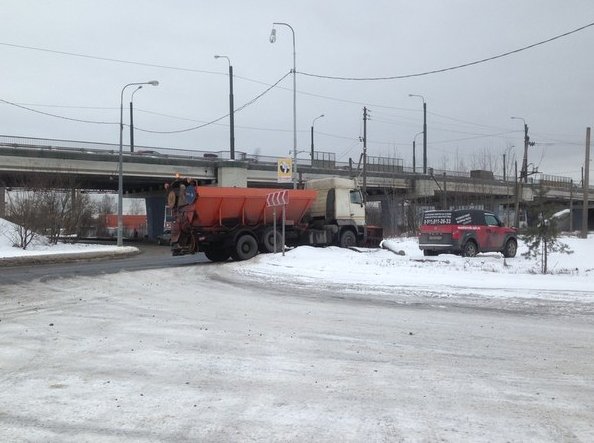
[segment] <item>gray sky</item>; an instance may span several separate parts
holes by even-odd
[[[2,7],[0,98],[45,112],[84,120],[117,123],[108,125],[75,122],[41,115],[0,102],[1,134],[118,143],[120,91],[125,84],[157,79],[159,87],[146,86],[134,96],[135,127],[156,131],[175,131],[193,127],[228,114],[227,60],[214,60],[214,54],[228,55],[234,67],[235,108],[252,100],[290,71],[292,64],[292,39],[290,29],[278,26],[276,44],[268,42],[273,21],[289,23],[296,32],[297,72],[346,77],[380,77],[420,73],[475,61],[526,46],[594,22],[594,3],[590,0],[475,0],[375,1],[335,0],[265,1],[47,0],[3,0]],[[412,139],[422,128],[422,100],[408,93],[424,95],[428,108],[428,166],[455,170],[462,160],[467,168],[480,168],[486,152],[501,174],[501,154],[516,155],[520,167],[523,148],[523,123],[509,116],[524,117],[536,146],[530,149],[528,160],[544,173],[579,178],[583,163],[586,126],[593,125],[592,95],[594,26],[567,37],[500,59],[457,70],[406,79],[382,81],[340,81],[297,75],[297,110],[298,150],[309,151],[311,121],[322,113],[326,116],[315,122],[317,150],[335,152],[338,160],[358,159],[362,148],[362,107],[369,107],[368,154],[402,158],[406,167],[412,165]],[[292,149],[292,81],[289,75],[277,87],[236,114],[236,151],[283,157]],[[203,128],[175,134],[135,133],[136,145],[220,151],[229,149],[229,120],[225,119]],[[79,57],[18,47],[14,45],[80,54],[90,57]],[[91,57],[122,60],[169,67],[163,68],[95,59]],[[417,137],[417,165],[421,164],[422,135]],[[124,97],[126,123],[130,88]]]

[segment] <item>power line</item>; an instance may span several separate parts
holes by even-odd
[[[221,72],[176,66],[158,64],[113,58],[58,50],[53,49],[36,47],[16,44],[12,43],[0,42],[0,45],[10,47],[62,55],[101,61],[105,61],[140,66],[179,71],[224,76],[229,75],[225,72]],[[235,75],[234,78],[265,85],[269,85],[270,84],[257,80]]]
[[[117,125],[120,123],[114,122],[95,121],[73,118],[41,111],[6,100],[0,98],[0,102],[25,110],[43,115],[70,121],[93,124],[112,125]],[[180,130],[168,131],[156,131],[144,129],[137,127],[134,129],[143,132],[162,134],[169,134],[186,132],[204,127],[215,123],[229,116],[229,112],[227,114],[213,120],[197,126]],[[275,87],[292,72],[289,71],[275,83],[254,98],[235,110],[235,112],[238,112],[253,104]]]
[[[358,81],[369,81],[392,80],[424,76],[460,69],[505,57],[545,44],[581,31],[587,28],[594,26],[594,22],[588,24],[575,29],[535,43],[497,55],[470,62],[449,67],[417,73],[410,74],[379,77],[349,77],[322,75],[297,71],[297,73],[306,76],[325,79],[335,80]]]
[[[109,125],[117,125],[120,123],[115,122],[111,122],[95,121],[79,119],[68,117],[36,110],[32,108],[2,99],[0,99],[0,102],[25,110],[43,115],[61,119],[66,120],[84,123],[94,124]]]
[[[228,113],[211,121],[202,124],[197,126],[192,127],[179,130],[167,131],[158,131],[143,129],[136,126],[135,129],[142,132],[158,134],[171,134],[187,132],[205,127],[213,124],[231,115]],[[234,112],[238,112],[253,104],[254,103],[274,88],[288,76],[293,72],[289,71],[282,77],[280,79],[254,98],[241,106],[235,109]]]

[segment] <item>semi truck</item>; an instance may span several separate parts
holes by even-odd
[[[167,204],[172,212],[171,237],[170,244],[173,256],[203,252],[210,261],[217,262],[225,261],[231,258],[238,261],[250,259],[258,253],[275,252],[275,244],[280,249],[282,242],[282,219],[284,211],[285,223],[285,245],[290,246],[308,245],[317,246],[337,245],[342,247],[365,246],[377,246],[383,237],[381,227],[365,225],[365,207],[361,191],[354,180],[343,178],[328,178],[311,180],[305,183],[305,189],[286,190],[287,201],[282,211],[282,206],[276,208],[267,202],[268,195],[284,190],[278,189],[198,186],[195,180],[178,178],[167,186]]]

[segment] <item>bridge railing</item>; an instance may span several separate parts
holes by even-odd
[[[58,139],[53,139],[0,135],[0,147],[26,148],[86,152],[97,152],[113,154],[119,153],[119,144]],[[129,145],[123,145],[123,155],[170,158],[179,158],[210,161],[229,160],[231,155],[228,150],[195,150],[163,147],[135,146],[135,150],[132,154]],[[309,166],[329,170],[349,170],[360,174],[362,169],[360,164],[351,160],[347,161],[336,161],[335,153],[329,152],[316,151],[313,158],[297,158],[297,166]],[[422,168],[405,167],[402,159],[368,156],[367,170],[372,173],[381,175],[387,174],[422,175]],[[542,185],[558,189],[581,188],[581,184],[575,183],[570,177],[555,176],[540,173],[529,178],[529,183]],[[254,163],[276,165],[279,156],[269,156],[235,151],[235,159]],[[436,177],[446,177],[472,178],[469,171],[454,171],[429,168],[428,174]],[[516,179],[508,175],[504,180],[512,183]],[[502,176],[493,175],[493,180],[504,181]],[[594,191],[594,185],[589,188]]]

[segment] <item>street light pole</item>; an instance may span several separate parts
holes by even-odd
[[[321,115],[313,119],[311,127],[311,163],[313,167],[314,161],[314,125],[316,120],[325,116],[322,113]]]
[[[140,85],[132,92],[129,105],[130,105],[130,152],[133,153],[134,151],[134,134],[133,113],[133,95],[144,86]]]
[[[426,174],[427,172],[427,106],[424,98],[422,95],[414,94],[409,94],[409,97],[418,97],[422,99],[423,103],[423,135],[424,133],[423,142],[423,173]]]
[[[154,86],[158,86],[159,82],[155,80],[147,82],[128,83],[122,88],[120,96],[120,113],[119,136],[119,149],[118,172],[118,202],[117,225],[118,223],[117,232],[117,246],[123,246],[123,97],[125,89],[130,86],[150,85]]]
[[[289,24],[280,22],[274,22],[269,39],[272,44],[276,41],[276,32],[275,25],[286,26],[292,31],[293,55],[293,67],[292,71],[293,75],[293,154],[294,152],[293,161],[293,188],[296,189],[297,187],[297,140],[296,107],[296,62],[295,39],[295,33],[293,28]]]
[[[215,55],[214,57],[215,59],[224,58],[228,61],[229,67],[229,101],[230,129],[230,157],[232,160],[235,159],[235,148],[234,125],[234,106],[233,83],[233,68],[230,60],[228,56],[220,55]]]

